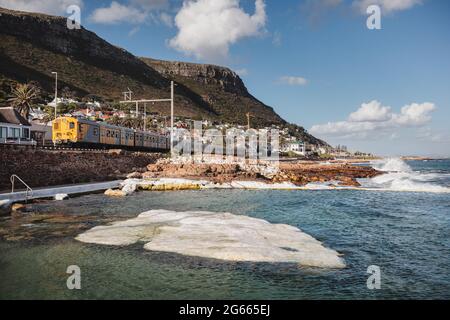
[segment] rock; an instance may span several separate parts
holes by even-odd
[[[137,185],[134,183],[128,183],[124,185],[121,191],[126,195],[124,196],[128,196],[134,193],[137,189]]]
[[[108,150],[109,155],[110,154],[121,155],[125,153],[125,151],[121,149],[112,149]]]
[[[344,186],[359,187],[362,185],[354,179],[350,177],[338,177],[339,182],[340,181],[339,185]]]
[[[104,194],[107,196],[114,197],[126,197],[127,195],[126,193],[121,190],[117,190],[110,189],[106,190]]]
[[[142,179],[143,175],[142,173],[136,171],[127,175],[127,179]]]
[[[9,200],[0,200],[0,216],[6,216],[11,214],[12,204],[13,203]]]
[[[20,203],[16,203],[11,206],[11,211],[14,212],[21,212],[26,210],[26,206],[23,204]]]
[[[282,224],[272,224],[267,221],[240,215],[235,215],[228,213],[206,212],[197,211],[193,212],[178,212],[162,210],[152,210],[141,214],[137,217],[129,220],[115,222],[111,225],[95,227],[79,235],[75,239],[81,242],[113,246],[126,246],[144,242],[144,249],[149,251],[174,253],[194,257],[202,257],[230,261],[281,263],[296,263],[300,266],[327,268],[345,268],[345,262],[337,251],[324,247],[321,242],[306,234],[296,227]]]
[[[59,201],[61,201],[69,199],[69,196],[66,194],[57,194],[54,196],[54,200]]]

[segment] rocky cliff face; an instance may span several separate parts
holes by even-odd
[[[182,77],[189,78],[203,85],[219,85],[224,91],[237,94],[244,96],[250,96],[241,78],[233,71],[231,69],[219,66],[206,64],[199,64],[183,62],[174,62],[142,58],[146,62],[161,74],[167,77]]]
[[[148,82],[160,87],[167,86],[168,82],[156,72],[130,53],[120,48],[113,46],[99,37],[94,33],[82,28],[79,30],[71,30],[67,28],[67,20],[61,17],[57,17],[40,14],[34,14],[8,10],[0,8],[0,26],[1,34],[6,34],[31,43],[36,46],[44,48],[63,55],[85,61],[100,68],[106,68],[121,74],[140,78],[140,80]]]

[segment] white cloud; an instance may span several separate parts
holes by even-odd
[[[67,8],[71,5],[77,5],[83,8],[83,0],[0,0],[0,7],[8,9],[21,11],[42,13],[46,14],[55,15],[65,15]]]
[[[294,76],[284,76],[279,79],[280,83],[281,83],[293,86],[303,86],[307,84],[308,82],[308,80],[302,77]]]
[[[435,105],[431,103],[425,103],[421,104],[413,103],[413,104],[405,106],[401,109],[401,114],[397,115],[393,115],[392,121],[400,125],[414,126],[418,126],[423,125],[430,121],[431,119],[430,113],[435,110]]]
[[[136,26],[138,27],[135,27],[131,30],[130,31],[128,34],[129,37],[132,37],[140,31],[140,27]]]
[[[383,13],[387,14],[412,8],[414,6],[422,3],[422,0],[355,0],[352,5],[359,10],[365,15],[367,8],[371,5],[379,5],[381,8]]]
[[[392,116],[391,111],[390,113],[391,108],[389,107],[382,106],[380,102],[375,100],[368,103],[363,103],[360,108],[349,116],[349,121],[355,122],[378,121],[384,121],[389,120]]]
[[[435,104],[426,102],[421,104],[415,103],[404,106],[399,113],[392,113],[390,107],[382,106],[380,102],[376,101],[372,101],[361,105],[358,110],[350,115],[347,121],[331,122],[324,124],[315,125],[309,130],[313,134],[324,136],[347,137],[358,137],[363,138],[367,137],[369,133],[386,133],[400,128],[415,127],[420,127],[430,122],[432,120],[430,113],[436,109]]]
[[[173,48],[188,55],[194,55],[198,60],[219,61],[225,60],[228,56],[230,46],[243,38],[260,35],[266,23],[266,19],[265,4],[263,0],[256,0],[255,4],[256,8],[254,15],[247,14],[240,6],[239,0],[185,0],[181,9],[175,17],[175,24],[179,30],[178,35],[169,41],[169,45]]]
[[[129,0],[127,4],[123,4],[113,0],[109,6],[95,9],[90,18],[91,22],[102,24],[116,24],[121,23],[140,24],[148,21],[161,22],[167,25],[171,25],[171,16],[162,11],[159,15],[154,15],[151,11],[160,11],[169,7],[169,0]]]
[[[272,40],[272,44],[275,46],[281,46],[282,42],[282,34],[280,32],[276,31],[277,32],[274,32]]]
[[[90,18],[92,22],[103,24],[115,24],[123,22],[128,22],[138,24],[144,22],[147,18],[147,13],[134,7],[130,6],[123,5],[113,0],[109,7],[95,9]]]
[[[169,27],[173,27],[173,20],[172,16],[164,12],[162,12],[159,17],[160,21],[165,25]]]
[[[241,68],[243,69],[239,69],[235,71],[239,76],[244,77],[242,76],[247,76],[249,73],[247,69],[245,68]]]

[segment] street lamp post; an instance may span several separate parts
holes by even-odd
[[[51,73],[55,75],[55,121],[57,117],[57,103],[58,87],[58,74],[57,72],[53,72]]]

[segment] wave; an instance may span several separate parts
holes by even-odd
[[[372,166],[376,169],[380,171],[387,172],[411,172],[413,171],[411,167],[404,161],[399,158],[388,158],[383,160],[379,160],[372,162]]]
[[[372,165],[375,169],[386,173],[371,179],[361,181],[364,189],[369,189],[393,191],[423,192],[444,193],[450,193],[450,188],[436,183],[436,181],[443,178],[447,174],[431,173],[423,173],[418,171],[414,171],[406,162],[398,158],[391,158],[373,162]]]

